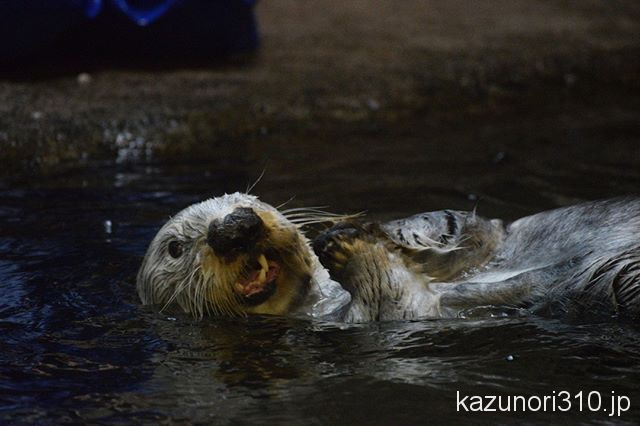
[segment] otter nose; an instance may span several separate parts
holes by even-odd
[[[231,258],[242,252],[246,252],[250,251],[252,247],[264,237],[265,231],[264,224],[261,218],[250,208],[238,208],[221,220],[215,220],[211,222],[208,229],[207,240],[208,245],[215,251],[216,255],[223,257]]]

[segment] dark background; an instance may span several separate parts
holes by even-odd
[[[361,165],[362,179],[392,175],[403,161],[447,161],[459,168],[448,186],[470,174],[463,165],[468,161],[538,163],[533,165],[544,172],[572,167],[579,161],[599,169],[610,164],[633,171],[638,160],[639,24],[640,7],[633,1],[350,1],[303,2],[279,0],[259,3],[256,10],[263,45],[253,54],[239,55],[223,62],[213,56],[210,64],[196,68],[179,56],[167,67],[166,58],[160,65],[142,53],[137,61],[122,60],[100,66],[80,55],[60,74],[60,63],[52,61],[45,67],[24,67],[0,80],[0,172],[6,177],[58,176],[64,172],[102,165],[201,163],[215,171],[230,165],[232,169],[244,168],[254,177],[266,166],[270,177],[275,179],[297,165],[314,182]],[[392,156],[370,155],[380,162],[362,165],[361,152],[375,146]],[[420,173],[418,165],[405,164],[414,173]]]

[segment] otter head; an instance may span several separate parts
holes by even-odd
[[[275,208],[250,195],[235,193],[208,200],[191,206],[183,210],[165,224],[151,242],[137,276],[137,290],[143,303],[162,306],[177,305],[198,318],[206,314],[236,316],[251,313],[280,315],[290,312],[302,303],[309,290],[314,269],[319,267],[306,239],[300,231],[294,219],[289,220]]]

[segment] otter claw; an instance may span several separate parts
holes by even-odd
[[[344,222],[338,224],[324,232],[314,239],[312,246],[314,251],[318,256],[322,265],[328,269],[333,278],[338,278],[341,274],[351,258],[354,252],[354,241],[361,238],[363,231],[359,226],[348,222]]]

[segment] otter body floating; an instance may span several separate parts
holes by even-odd
[[[315,240],[314,247],[331,276],[350,292],[353,299],[344,320],[352,322],[380,320],[475,316],[477,312],[496,312],[543,313],[549,315],[584,317],[594,315],[637,317],[640,313],[640,198],[620,198],[586,203],[535,214],[507,224],[498,219],[489,220],[478,216],[474,213],[448,210],[421,214],[384,224],[368,224],[346,223],[328,231]]]
[[[198,203],[183,210],[163,226],[151,243],[137,277],[138,292],[143,303],[166,307],[176,305],[195,316],[212,315],[236,316],[250,314],[294,315],[350,322],[468,316],[479,310],[495,309],[582,315],[597,313],[637,316],[640,310],[640,199],[628,198],[587,203],[532,215],[507,224],[497,219],[484,219],[471,212],[449,211],[430,212],[383,224],[355,222],[353,217],[334,215],[313,209],[293,209],[282,212],[250,195],[236,193]],[[339,223],[314,239],[313,249],[302,231],[304,225],[317,222]]]

